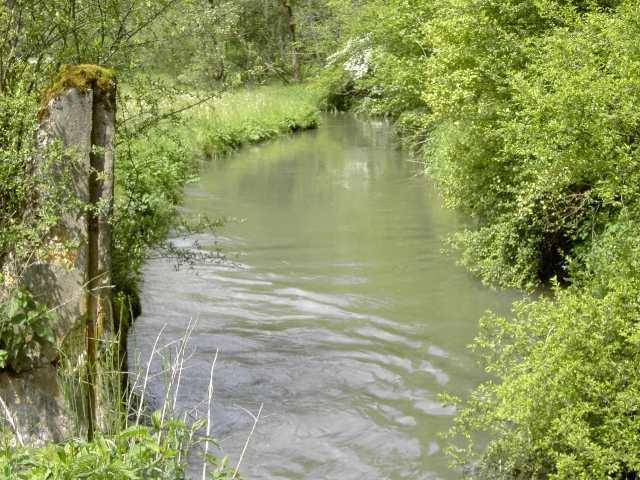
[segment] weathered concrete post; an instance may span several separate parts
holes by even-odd
[[[101,393],[108,389],[109,375],[114,375],[114,365],[104,364],[115,355],[110,349],[114,347],[111,308],[111,230],[110,221],[113,205],[113,174],[115,123],[115,78],[110,70],[93,65],[62,66],[59,74],[45,96],[36,135],[37,153],[34,159],[34,175],[47,175],[54,188],[64,188],[75,200],[71,208],[61,206],[60,221],[46,241],[52,251],[65,253],[47,255],[28,268],[22,278],[30,291],[56,311],[56,323],[53,327],[56,349],[48,354],[41,369],[57,373],[52,364],[65,364],[66,376],[72,373],[78,386],[86,386],[86,390],[62,393],[57,381],[51,380],[44,385],[36,382],[38,368],[22,376],[0,377],[0,393],[17,417],[17,422],[27,443],[37,444],[52,440],[61,441],[79,427],[91,437],[95,429],[105,429],[112,400],[111,395]],[[50,415],[56,417],[56,421],[44,424],[40,418]],[[58,146],[62,147],[62,155],[52,154]],[[43,405],[52,407],[38,411]],[[62,352],[64,358],[58,358],[58,352]],[[47,193],[35,192],[36,196]]]

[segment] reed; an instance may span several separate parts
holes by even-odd
[[[25,447],[12,414],[0,397],[0,407],[9,430],[0,439],[0,472],[11,478],[65,480],[69,478],[128,478],[132,480],[152,479],[163,480],[185,478],[187,464],[201,455],[203,480],[208,477],[223,480],[236,479],[250,440],[256,428],[262,409],[261,405],[234,471],[227,466],[227,456],[221,459],[222,451],[216,456],[210,454],[210,444],[219,445],[211,438],[212,422],[212,409],[214,396],[213,373],[218,357],[218,350],[212,360],[207,394],[201,403],[207,405],[206,419],[198,418],[199,405],[190,410],[179,412],[179,396],[183,373],[189,366],[188,344],[197,325],[197,320],[190,320],[180,338],[163,343],[164,326],[155,339],[148,359],[133,372],[129,372],[130,377],[135,379],[126,395],[121,395],[122,405],[114,406],[114,415],[121,415],[122,410],[130,413],[120,428],[96,434],[91,442],[79,436],[60,445],[51,444],[41,448]],[[152,412],[145,412],[146,400],[150,397],[149,388],[153,379],[165,379],[162,405]],[[187,418],[196,418],[193,422]]]

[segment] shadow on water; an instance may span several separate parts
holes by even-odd
[[[197,265],[192,269],[176,271],[169,261],[154,260],[145,267],[143,309],[130,338],[131,358],[147,358],[158,331],[164,323],[166,341],[182,335],[190,318],[199,320],[192,341],[190,365],[182,380],[180,403],[183,408],[194,407],[206,397],[209,365],[217,347],[221,350],[215,373],[214,433],[232,459],[237,459],[253,421],[241,408],[253,411],[264,401],[264,412],[241,468],[246,479],[458,479],[461,474],[448,470],[439,433],[449,428],[454,412],[437,401],[439,392],[466,393],[483,378],[475,357],[465,348],[476,334],[478,317],[488,308],[506,312],[515,295],[486,290],[442,252],[443,240],[460,225],[454,213],[443,209],[432,186],[394,145],[387,124],[366,122],[344,115],[325,117],[321,129],[247,149],[207,167],[199,184],[188,190],[185,209],[215,217],[224,215],[247,219],[244,223],[228,225],[217,240],[236,265]],[[213,248],[215,239],[202,235],[188,239]],[[160,384],[152,385],[159,396]]]

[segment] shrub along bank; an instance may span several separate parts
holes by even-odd
[[[356,9],[341,1],[345,48],[332,58],[322,80],[326,103],[393,117],[400,131],[423,156],[426,167],[439,184],[445,203],[468,214],[471,226],[451,239],[466,266],[488,284],[532,290],[547,283],[553,285],[553,295],[514,305],[514,319],[484,317],[474,347],[482,353],[492,379],[477,388],[461,408],[449,438],[452,458],[475,478],[636,478],[640,472],[640,412],[638,395],[640,269],[637,264],[640,203],[640,45],[640,7],[637,1],[469,0],[449,1],[373,0]]]
[[[74,480],[84,478],[99,480],[127,479],[132,480],[183,480],[187,478],[185,471],[185,459],[202,440],[196,434],[197,428],[202,428],[203,424],[186,425],[183,421],[171,420],[166,427],[136,425],[109,436],[98,435],[92,442],[73,440],[61,445],[52,444],[42,448],[15,448],[5,441],[0,446],[0,476],[7,479],[32,480]],[[237,478],[226,464],[226,459],[220,462],[214,457],[209,455],[208,478],[221,480]]]

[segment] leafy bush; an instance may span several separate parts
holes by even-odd
[[[0,474],[3,478],[25,480],[75,480],[81,478],[90,478],[96,480],[126,479],[133,480],[179,480],[187,478],[185,468],[189,452],[206,439],[197,433],[203,426],[202,422],[197,422],[190,426],[180,421],[172,420],[160,427],[157,421],[150,426],[134,425],[111,436],[98,435],[92,442],[76,440],[60,445],[52,444],[42,448],[16,448],[5,444],[0,449]],[[220,480],[231,479],[233,474],[226,465],[226,457],[220,461],[209,455],[203,460],[210,463],[208,474],[209,478]],[[153,417],[159,419],[159,414]]]
[[[10,368],[17,372],[29,369],[37,364],[44,346],[52,344],[54,340],[50,325],[54,318],[54,314],[43,304],[37,302],[27,289],[22,287],[15,290],[9,298],[0,303],[0,368]]]
[[[29,192],[28,171],[31,155],[33,128],[36,120],[37,104],[37,98],[23,91],[24,84],[17,88],[16,96],[0,93],[0,233],[0,265],[16,245],[26,242],[29,235],[28,229],[23,226],[23,213],[29,199]]]
[[[362,91],[357,91],[355,83],[348,72],[338,65],[329,65],[322,71],[313,83],[313,87],[319,94],[319,107],[325,111],[349,111],[354,105],[357,99],[361,97]]]
[[[345,30],[344,34],[348,39],[345,46],[328,58],[326,67],[314,82],[322,91],[323,108],[328,109],[346,110],[352,108],[369,114],[396,118],[405,113],[424,109],[426,105],[421,98],[425,64],[430,49],[425,37],[423,27],[433,11],[429,2],[410,0],[397,0],[387,1],[373,0],[364,3],[354,10],[340,11]]]
[[[578,260],[594,238],[614,219],[623,206],[636,204],[638,197],[637,151],[640,98],[636,93],[640,87],[640,51],[631,39],[640,34],[637,5],[621,8],[617,14],[593,13],[575,19],[571,28],[561,28],[540,40],[533,60],[527,69],[511,78],[512,97],[510,103],[511,115],[500,120],[495,129],[502,149],[485,171],[490,175],[485,201],[494,211],[490,218],[485,214],[484,248],[478,248],[477,235],[471,234],[461,242],[474,269],[490,282],[528,287],[553,276],[567,277],[566,263]],[[494,275],[493,269],[504,270],[514,266],[523,277]],[[519,252],[497,260],[492,253],[506,249]],[[522,256],[531,259],[519,264],[513,260]],[[458,180],[469,188],[471,182]],[[483,191],[478,186],[471,187],[477,192]],[[501,163],[507,168],[499,169]]]
[[[461,465],[468,465],[471,460],[480,461],[473,477],[490,479],[539,478],[632,479],[640,473],[640,399],[637,394],[640,384],[640,322],[640,302],[638,296],[640,289],[640,227],[634,222],[624,221],[610,227],[588,258],[589,272],[581,271],[574,284],[566,290],[554,289],[555,298],[516,304],[514,320],[487,314],[481,322],[481,331],[473,347],[482,354],[488,371],[497,378],[477,388],[458,417],[450,436],[459,443],[450,451]]]
[[[194,179],[196,170],[194,155],[185,145],[183,140],[173,131],[177,124],[173,121],[155,127],[142,134],[124,138],[117,148],[116,155],[115,175],[116,179],[113,227],[113,278],[117,290],[136,297],[139,271],[150,249],[157,247],[161,244],[175,219],[175,210],[182,197],[182,191],[185,183]]]

